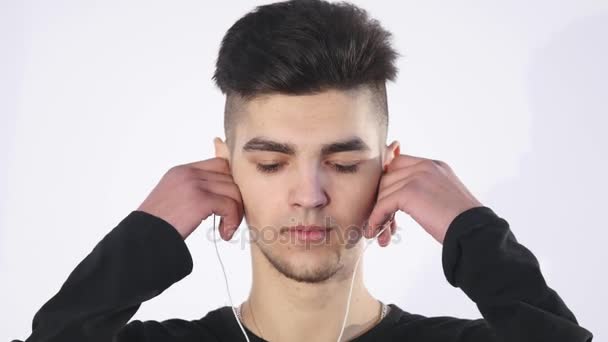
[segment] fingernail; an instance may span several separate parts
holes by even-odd
[[[220,233],[220,236],[222,236],[222,239],[226,241],[230,240],[230,236],[229,231],[230,230],[226,229],[223,218],[221,220],[220,218],[220,223],[218,229]]]
[[[379,238],[380,243],[381,247],[385,247],[387,246],[387,242],[385,237],[384,236],[383,234],[381,239]]]

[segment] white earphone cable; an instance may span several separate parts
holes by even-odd
[[[344,331],[347,319],[349,313],[353,287],[355,277],[357,273],[357,269],[360,261],[365,251],[378,237],[378,236],[382,234],[386,228],[390,227],[392,221],[392,217],[385,225],[383,229],[367,243],[362,252],[359,256],[356,263],[353,271],[353,275],[351,279],[351,282],[347,301],[345,313],[342,326],[337,342],[340,342],[343,336]]]
[[[217,257],[220,263],[225,280],[225,284],[230,303],[233,314],[240,328],[244,335],[247,342],[250,342],[249,338],[240,321],[237,316],[230,292],[227,274],[220,256],[217,244],[215,232],[215,214],[213,214],[213,238]]]

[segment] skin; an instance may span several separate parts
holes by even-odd
[[[401,154],[398,141],[385,145],[385,131],[378,125],[371,93],[364,88],[357,91],[328,90],[314,95],[295,96],[275,94],[257,98],[244,104],[243,113],[235,130],[233,151],[219,138],[214,139],[216,158],[172,167],[138,209],[160,217],[172,224],[184,239],[205,219],[213,213],[222,217],[219,232],[224,240],[231,240],[244,218],[251,243],[252,285],[249,295],[242,307],[243,325],[265,339],[272,341],[336,341],[341,328],[351,278],[357,258],[361,255],[366,239],[377,234],[385,224],[389,226],[378,239],[380,246],[387,246],[396,227],[396,221],[388,221],[398,209],[408,214],[439,242],[443,242],[449,224],[460,212],[482,205],[461,183],[447,164],[443,162]],[[350,310],[342,341],[350,340],[376,325],[381,306],[363,284],[363,262],[356,271]],[[284,228],[296,224],[315,224],[332,228],[325,243],[305,244],[285,239]],[[262,150],[243,150],[244,145],[256,136],[291,145],[293,154]],[[363,150],[345,151],[325,155],[321,153],[323,145],[347,139],[358,136],[367,148]],[[355,173],[342,173],[333,167],[337,165],[358,165]],[[273,173],[265,173],[255,168],[259,165],[280,164]]]
[[[328,244],[306,248],[268,239],[251,239],[253,284],[243,312],[245,324],[258,334],[262,330],[265,339],[285,341],[333,341],[341,326],[350,280],[356,260],[362,251],[364,240],[350,241],[356,231],[370,225],[375,228],[366,231],[368,237],[375,236],[397,209],[410,213],[441,243],[450,220],[459,213],[471,207],[480,205],[449,171],[446,164],[400,154],[399,142],[383,145],[385,134],[376,122],[372,94],[365,89],[354,92],[332,90],[319,94],[302,96],[272,95],[245,104],[245,115],[236,129],[234,153],[230,153],[227,145],[219,139],[215,140],[217,155],[229,160],[235,181],[244,199],[247,225],[253,236],[261,237],[260,228],[274,233],[290,223],[322,224],[330,217],[337,226],[331,234],[342,234],[342,238]],[[362,268],[359,264],[345,337],[351,339],[375,325],[380,304],[368,291],[362,281]],[[265,151],[243,151],[240,147],[250,139],[258,136],[267,137],[275,141],[292,143],[297,151],[294,155]],[[343,152],[328,156],[321,156],[321,145],[353,136],[359,136],[370,149],[363,151]],[[330,167],[331,163],[346,165],[359,164],[358,172],[348,174],[339,173]],[[378,240],[381,246],[387,246],[397,224],[393,220]],[[275,173],[265,174],[255,169],[256,164],[282,165]],[[414,195],[422,200],[406,200]]]
[[[371,93],[365,89],[354,93],[333,90],[318,94],[301,96],[274,95],[254,100],[245,104],[244,113],[236,129],[234,154],[230,154],[228,145],[219,139],[215,139],[216,155],[230,161],[233,177],[239,187],[244,203],[246,222],[252,237],[251,253],[252,257],[253,284],[243,312],[245,325],[255,332],[260,333],[253,322],[252,311],[265,339],[285,341],[326,341],[335,340],[340,329],[354,264],[363,247],[362,226],[372,209],[383,168],[393,157],[398,145],[397,141],[388,146],[380,145],[384,134],[376,122]],[[377,319],[380,308],[379,302],[371,296],[358,276],[354,287],[349,320],[345,336],[354,336],[371,327]],[[328,243],[314,246],[299,245],[275,239],[283,227],[294,224],[312,224],[333,226]],[[251,139],[260,136],[274,141],[291,143],[296,152],[292,155],[271,151],[243,151],[242,146]],[[360,151],[348,151],[322,156],[321,146],[357,136],[367,145],[367,149]],[[256,164],[280,164],[280,168],[269,174],[257,170]],[[356,173],[339,173],[332,164],[359,166]]]

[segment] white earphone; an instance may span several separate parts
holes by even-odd
[[[368,246],[376,239],[381,235],[386,228],[390,227],[391,223],[394,218],[394,212],[390,219],[385,224],[384,228],[381,229],[379,233],[372,238],[367,244],[358,258],[354,268],[352,277],[344,316],[342,326],[337,342],[338,342],[342,339],[347,319],[349,312],[351,299],[355,276],[360,260]],[[243,333],[247,342],[250,342],[245,330],[237,315],[231,296],[228,281],[228,279],[225,268],[221,259],[217,245],[215,230],[216,225],[215,222],[215,214],[213,214],[213,238],[217,257],[221,267],[224,276],[226,288],[232,311],[237,322]]]

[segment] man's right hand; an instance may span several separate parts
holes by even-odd
[[[172,225],[180,234],[184,240],[208,217],[213,213],[222,217],[220,221],[219,229],[220,235],[226,241],[230,240],[243,219],[244,209],[240,192],[233,180],[228,161],[224,158],[216,157],[205,160],[173,167],[166,173],[137,210],[146,212],[163,219]]]

